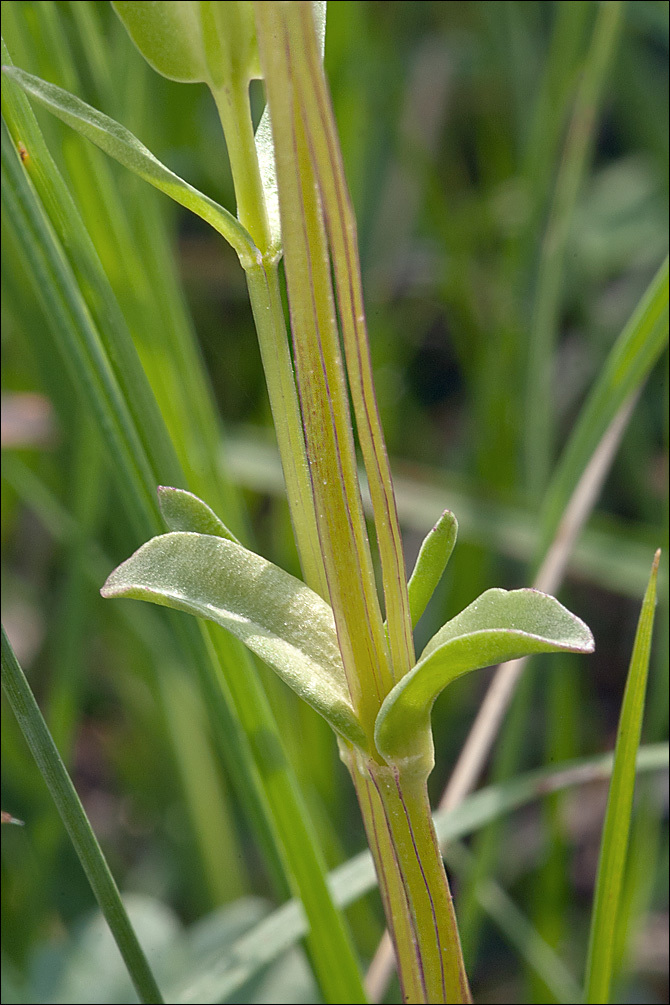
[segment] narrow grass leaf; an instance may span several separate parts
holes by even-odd
[[[537,565],[544,556],[555,534],[564,512],[576,486],[607,429],[624,403],[641,385],[660,356],[668,340],[669,263],[667,257],[646,290],[609,354],[605,364],[580,412],[577,423],[565,448],[544,498],[540,519],[541,530],[537,550]]]
[[[527,377],[525,439],[526,482],[531,492],[537,495],[545,489],[553,457],[554,421],[551,390],[552,364],[561,305],[566,248],[578,195],[588,162],[608,70],[611,65],[623,24],[624,0],[613,0],[600,6],[575,99],[575,104],[557,176],[554,196],[542,244],[529,341],[529,353]]]
[[[2,626],[2,686],[23,733],[70,837],[97,901],[115,939],[140,1000],[144,1003],[163,1003],[163,998],[130,922],[115,882],[72,782],[62,761],[30,688]]]
[[[452,511],[445,511],[423,541],[412,574],[408,583],[408,591],[412,625],[415,626],[424,612],[443,574],[455,546],[458,530],[458,523]]]
[[[229,540],[198,533],[174,532],[151,539],[112,573],[101,591],[104,597],[127,597],[150,601],[215,621],[238,638],[278,673],[285,682],[322,715],[342,734],[358,744],[365,740],[351,705],[337,642],[332,612],[327,603],[300,581],[258,555]]]
[[[439,630],[425,648],[417,664],[388,695],[380,711],[375,728],[375,737],[379,750],[390,761],[397,762],[413,758],[413,752],[432,763],[432,740],[430,732],[430,715],[435,699],[448,684],[465,673],[511,659],[535,653],[565,651],[588,653],[594,650],[593,636],[587,626],[554,598],[535,590],[525,589],[514,591],[490,589]]]
[[[106,449],[121,473],[120,485],[129,503],[129,512],[136,516],[136,529],[143,537],[160,518],[153,488],[153,474],[125,400],[102,346],[100,338],[72,271],[38,202],[3,123],[2,130],[2,198],[8,220],[18,236],[17,242],[33,280],[34,289],[59,343],[59,349],[85,400],[105,433]]]
[[[279,254],[281,250],[281,223],[273,139],[268,105],[266,105],[255,134],[255,142],[271,237],[271,250]],[[312,4],[321,60],[323,60],[325,45],[326,19],[326,0],[313,0]]]
[[[163,164],[125,127],[108,116],[96,110],[75,95],[18,68],[5,66],[3,70],[6,76],[55,115],[120,163],[146,181],[207,222],[230,243],[238,255],[243,266],[251,266],[260,262],[260,255],[247,231],[231,213],[182,179]]]
[[[614,757],[614,768],[610,787],[600,852],[585,978],[585,1001],[589,1003],[607,1003],[609,999],[617,921],[629,837],[636,768],[636,760],[641,732],[656,602],[656,588],[660,550],[655,555],[649,582],[642,606],[633,649],[620,718]]]
[[[67,256],[81,291],[85,293],[86,306],[95,323],[107,356],[108,364],[118,384],[152,471],[154,484],[163,481],[178,482],[181,472],[151,388],[140,364],[128,325],[70,191],[51,156],[29,102],[22,90],[5,76],[2,85],[2,112],[15,145],[22,153],[23,168],[30,179],[62,246],[67,249]],[[5,67],[12,63],[3,39],[2,43],[2,62]]]
[[[210,507],[195,495],[187,490],[163,486],[158,486],[158,499],[161,512],[166,523],[171,531],[189,531],[201,534],[217,536],[231,541],[239,545],[241,543],[237,539]]]

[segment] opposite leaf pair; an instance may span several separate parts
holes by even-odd
[[[364,749],[371,746],[352,706],[337,641],[332,608],[305,584],[241,545],[206,504],[184,489],[160,488],[160,506],[171,532],[151,539],[110,575],[101,592],[103,596],[143,599],[212,620],[240,639],[331,724],[340,735]],[[433,762],[430,714],[435,699],[450,682],[469,671],[525,655],[555,651],[592,652],[595,645],[589,628],[554,598],[530,589],[511,591],[495,589],[487,591],[434,634],[416,664],[386,696],[375,723],[375,748],[387,761],[429,773]],[[423,612],[453,550],[457,527],[455,517],[447,511],[425,540],[408,587],[414,625]]]

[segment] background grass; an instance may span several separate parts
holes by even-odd
[[[446,578],[420,626],[420,643],[486,587],[528,585],[542,495],[587,394],[618,335],[667,251],[667,3],[625,4],[571,211],[561,208],[565,237],[552,340],[545,360],[529,349],[542,285],[542,257],[569,127],[599,7],[596,3],[338,3],[329,9],[326,60],[357,215],[378,396],[394,469],[407,481],[402,513],[409,566],[427,529],[445,506],[455,509],[463,530]],[[268,872],[227,776],[194,675],[176,655],[155,612],[100,600],[97,590],[109,568],[141,542],[124,517],[115,477],[28,284],[11,233],[3,243],[3,619],[122,889],[137,893],[154,939],[244,895],[273,898]],[[244,278],[233,253],[218,237],[38,111],[47,143],[70,184],[136,344],[183,465],[219,494],[208,500],[257,550],[295,574],[297,562],[272,453],[273,436]],[[654,549],[667,542],[667,350],[644,388],[560,598],[592,626],[596,656],[539,660],[524,679],[493,766],[494,775],[612,748],[640,602]],[[3,3],[3,31],[14,63],[70,89],[128,126],[168,165],[226,206],[233,207],[231,182],[213,105],[203,87],[171,84],[147,69],[105,3],[8,3]],[[2,807],[27,823],[3,832],[3,951],[18,988],[26,974],[45,1000],[74,993],[61,976],[67,953],[93,956],[82,924],[93,898],[10,714],[3,704]],[[472,844],[482,871],[496,877],[580,980],[606,789],[596,783],[509,817],[493,843],[482,834]],[[624,896],[631,926],[614,1000],[667,1001],[667,833],[662,792],[652,777],[640,788]],[[364,839],[355,801],[328,729],[267,673],[264,678],[330,866],[360,850]],[[483,916],[464,869],[455,885],[475,995],[480,1001],[553,1001],[552,993]],[[484,691],[489,671],[455,684],[435,708],[436,797],[444,785]],[[644,741],[667,738],[667,560],[663,561]],[[348,912],[361,956],[369,959],[383,924],[374,894]],[[529,384],[544,380],[537,418],[528,412]],[[264,904],[256,899],[239,906],[241,928]],[[213,403],[222,417],[222,455],[211,462],[219,434]]]

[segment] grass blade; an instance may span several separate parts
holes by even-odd
[[[668,307],[669,267],[667,257],[651,282],[609,354],[606,363],[580,412],[579,419],[563,452],[544,499],[541,512],[541,530],[537,556],[543,558],[555,534],[573,491],[603,435],[626,400],[641,386],[666,345],[668,337]]]
[[[115,882],[74,787],[38,707],[33,694],[2,626],[2,686],[26,740],[57,807],[96,898],[118,946],[140,1000],[144,1003],[162,1003],[163,999],[128,917]]]
[[[577,95],[558,175],[554,197],[541,251],[530,338],[526,396],[526,435],[525,442],[526,482],[532,494],[539,495],[546,486],[552,458],[554,417],[551,408],[551,383],[552,361],[560,313],[566,248],[577,198],[590,151],[607,72],[611,64],[622,26],[624,5],[621,0],[600,6]]]
[[[585,1001],[589,1003],[607,1003],[609,999],[618,911],[628,844],[635,779],[635,763],[641,732],[656,601],[656,585],[661,550],[655,556],[648,586],[642,605],[622,707],[615,751],[614,765],[602,838],[590,934],[585,983]]]

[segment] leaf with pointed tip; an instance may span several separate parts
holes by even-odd
[[[156,158],[132,133],[119,123],[89,105],[76,96],[61,88],[14,66],[3,66],[3,72],[30,96],[39,102],[57,117],[92,142],[110,156],[207,222],[232,245],[244,268],[258,263],[259,253],[247,231],[231,213],[178,176]]]
[[[325,718],[341,734],[356,743],[365,743],[365,738],[352,707],[337,642],[332,611],[325,601],[300,581],[258,555],[229,540],[215,536],[186,532],[173,532],[151,539],[111,573],[101,591],[104,597],[126,597],[145,600],[203,617],[223,626],[266,662],[293,690]]]
[[[185,531],[220,537],[241,544],[238,540],[208,505],[191,492],[178,488],[159,486],[158,491],[158,500],[162,515],[170,531]]]
[[[412,624],[414,628],[421,617],[439,582],[453,551],[457,537],[458,525],[455,515],[446,509],[423,541],[408,585],[409,601]]]
[[[379,750],[389,762],[414,761],[429,770],[432,765],[433,751],[430,730],[430,713],[435,699],[447,685],[467,672],[511,659],[542,652],[565,651],[588,653],[594,650],[593,636],[587,626],[554,598],[533,589],[510,591],[492,589],[487,591],[439,630],[425,648],[417,664],[390,692],[383,703],[375,724],[375,739]]]
[[[618,928],[621,922],[621,896],[625,873],[636,776],[636,767],[643,717],[653,633],[659,564],[661,553],[659,549],[655,555],[639,618],[618,727],[613,770],[601,842],[586,969],[584,1002],[589,1003],[609,1002],[612,972],[615,968],[615,947]]]

